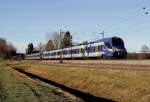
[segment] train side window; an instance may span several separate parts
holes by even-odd
[[[101,45],[100,48],[100,50],[103,50],[103,45]]]
[[[77,50],[79,55],[80,52],[80,49]]]
[[[87,47],[87,52],[91,52],[91,51],[90,47]]]
[[[94,52],[94,47],[91,47],[91,52]]]
[[[77,49],[77,54],[79,54],[79,49]]]
[[[74,54],[74,49],[72,49],[72,54]]]
[[[81,48],[81,53],[84,53],[84,49]]]
[[[67,50],[65,50],[65,55],[67,55]]]
[[[86,50],[87,53],[88,51],[88,47],[87,46],[85,50]]]
[[[94,52],[96,52],[96,46],[94,46],[93,49]]]
[[[64,55],[66,55],[66,49],[64,52]]]
[[[60,51],[59,52],[58,50],[57,55],[60,55]]]
[[[99,51],[98,46],[95,46],[95,52],[98,52]]]
[[[69,50],[69,54],[73,53],[72,52],[72,50]]]
[[[98,45],[98,51],[102,50],[101,49],[100,45]]]
[[[67,49],[67,56],[70,52],[69,49],[68,51]]]
[[[112,46],[109,42],[105,42],[105,46],[109,48],[110,50],[112,47]]]
[[[77,54],[77,49],[75,49],[75,54]]]
[[[62,51],[62,54],[64,54],[64,51]]]
[[[80,50],[82,49],[78,49],[78,55],[81,51]]]
[[[91,52],[95,52],[95,46],[94,46],[92,47],[91,48]]]
[[[77,54],[77,49],[75,49],[75,54]]]

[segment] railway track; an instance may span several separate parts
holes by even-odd
[[[34,62],[36,63],[40,66],[42,67],[46,66],[47,69],[47,67],[62,68],[89,68],[96,69],[94,68],[99,69],[110,69],[125,70],[129,70],[144,71],[150,71],[150,65],[138,64],[115,64],[99,63],[78,63],[66,62],[63,64],[61,64],[57,62],[44,62],[40,63],[42,62],[38,63],[40,62]]]
[[[146,71],[150,71],[150,60],[85,60],[87,61],[79,60],[64,60],[64,63],[62,64],[60,64],[58,60],[48,60],[44,61],[34,60],[27,60],[29,61],[25,61],[26,63],[35,64],[39,66],[37,67],[47,68],[49,67],[53,68],[51,67],[58,68],[84,68],[101,69],[108,69],[125,70]],[[24,61],[22,62],[23,63],[25,62]]]

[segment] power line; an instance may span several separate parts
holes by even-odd
[[[133,32],[137,31],[136,32],[140,31],[149,30],[150,30],[149,27],[145,27],[147,28],[139,28],[127,30],[122,32],[114,33],[113,32],[114,36],[116,34],[125,34]]]

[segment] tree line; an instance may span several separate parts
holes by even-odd
[[[47,36],[48,40],[46,44],[40,42],[38,46],[36,47],[32,44],[34,43],[29,43],[26,50],[26,54],[30,54],[38,52],[49,51],[58,49],[63,48],[69,47],[73,45],[72,40],[72,36],[69,31],[65,31],[67,32],[61,32],[61,36],[59,32],[54,32],[49,38],[49,35]]]
[[[15,55],[16,53],[16,48],[10,43],[5,40],[6,39],[0,38],[0,58],[2,58],[6,59],[11,57]]]

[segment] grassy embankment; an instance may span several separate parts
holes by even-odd
[[[75,99],[71,99],[65,96],[60,92],[56,91],[58,90],[48,88],[47,86],[44,86],[39,83],[36,81],[32,80],[24,75],[19,73],[13,69],[6,65],[7,64],[3,61],[0,61],[0,102],[65,102],[63,101],[72,102],[76,102]]]
[[[108,69],[102,69],[94,68],[96,69],[84,68],[76,68],[72,66],[72,68],[69,68],[62,65],[60,68],[60,66],[56,66],[46,65],[41,64],[41,62],[35,63],[24,62],[21,64],[19,64],[15,67],[21,68],[26,71],[40,76],[65,85],[65,86],[73,88],[100,97],[102,97],[110,99],[121,102],[150,102],[150,72],[148,71],[125,70],[121,70],[117,69],[116,70]]]

